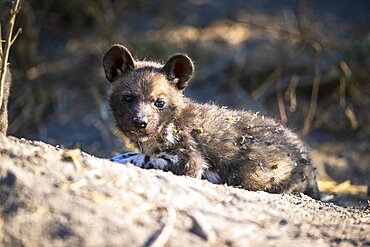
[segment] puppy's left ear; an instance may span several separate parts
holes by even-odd
[[[168,80],[173,81],[178,89],[181,90],[185,89],[188,85],[189,80],[192,78],[194,71],[194,65],[190,57],[187,56],[183,54],[176,54],[170,58],[164,66],[161,71],[166,75]]]

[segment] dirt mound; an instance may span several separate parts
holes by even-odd
[[[187,245],[248,246],[298,246],[319,246],[348,244],[365,246],[370,244],[370,215],[368,210],[347,209],[316,201],[306,196],[276,195],[260,192],[252,192],[220,185],[214,185],[208,182],[174,175],[160,171],[138,169],[132,165],[124,166],[91,156],[78,150],[66,150],[43,143],[8,137],[0,135],[0,206],[1,214],[0,223],[2,244],[6,246],[123,246],[182,246]]]

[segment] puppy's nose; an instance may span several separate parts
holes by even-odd
[[[139,129],[143,129],[147,127],[148,123],[148,122],[147,118],[143,117],[136,117],[134,118],[133,119],[133,123],[135,127]]]

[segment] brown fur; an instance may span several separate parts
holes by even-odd
[[[175,55],[164,65],[158,63],[134,60],[127,48],[116,44],[106,54],[104,58],[104,67],[108,80],[112,82],[112,87],[109,102],[116,121],[117,128],[127,137],[140,148],[144,155],[130,158],[137,154],[122,155],[124,162],[131,162],[141,167],[168,170],[176,174],[200,178],[205,178],[215,183],[225,183],[229,185],[238,186],[251,190],[262,190],[275,193],[290,192],[303,192],[315,198],[319,197],[315,176],[307,148],[297,136],[289,130],[273,120],[248,111],[235,111],[222,108],[212,104],[198,104],[184,97],[182,93],[193,74],[194,66],[190,58],[184,55]],[[145,120],[146,126],[139,127],[133,123],[133,119],[138,117]],[[165,102],[166,106],[162,110],[155,107],[158,99]],[[135,97],[132,101],[126,103],[127,95]]]
[[[10,91],[11,81],[11,75],[9,71],[10,70],[7,70],[4,87],[2,103],[0,110],[0,133],[6,134],[7,133],[8,125],[8,108],[7,110],[8,104],[8,99]],[[0,57],[0,69],[2,66],[2,61]]]

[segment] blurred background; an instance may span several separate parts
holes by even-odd
[[[196,66],[196,74],[185,94],[200,102],[213,102],[219,105],[240,109],[249,109],[278,119],[298,133],[311,145],[313,152],[312,158],[317,169],[322,189],[326,186],[334,193],[327,194],[326,201],[352,198],[355,205],[363,203],[370,198],[366,191],[370,183],[370,0],[346,1],[313,0],[309,1],[284,0],[278,1],[264,0],[254,1],[236,0],[232,1],[210,0],[155,1],[139,0],[30,0],[22,2],[22,10],[15,23],[24,30],[12,47],[10,60],[13,76],[13,82],[10,100],[10,135],[43,141],[68,148],[77,148],[100,157],[110,157],[125,150],[115,133],[107,101],[110,83],[106,81],[102,67],[102,55],[114,43],[124,44],[131,50],[134,56],[164,62],[175,52],[184,52],[194,59]],[[5,31],[12,0],[1,0],[0,19]]]

